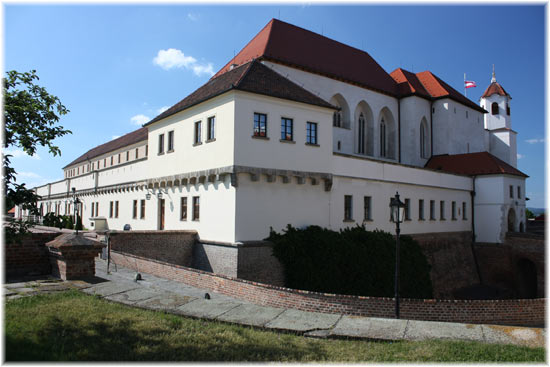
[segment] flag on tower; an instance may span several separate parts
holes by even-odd
[[[464,86],[466,89],[469,88],[476,87],[476,83],[473,81],[469,81],[465,80],[464,82]]]

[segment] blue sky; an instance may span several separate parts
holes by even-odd
[[[13,164],[20,174],[18,180],[33,186],[62,178],[62,167],[89,149],[136,129],[149,118],[156,116],[160,110],[177,102],[202,85],[274,17],[366,51],[389,73],[399,66],[414,72],[430,70],[458,90],[462,92],[464,73],[479,86],[468,90],[468,97],[476,102],[490,82],[492,67],[495,63],[497,80],[512,96],[512,128],[518,132],[518,168],[530,176],[527,182],[528,207],[545,207],[545,11],[542,5],[514,6],[380,6],[376,5],[326,6],[317,5],[271,6],[250,5],[216,6],[178,5],[152,6],[131,4],[118,6],[82,5],[4,5],[4,40],[5,70],[27,71],[36,68],[41,85],[60,98],[71,111],[60,123],[74,133],[56,141],[62,152],[62,157],[51,157],[45,149],[40,149],[37,157],[29,157],[14,151]]]

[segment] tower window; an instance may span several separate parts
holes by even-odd
[[[506,103],[506,111],[507,115],[510,115],[510,107],[508,103]]]
[[[491,113],[494,115],[498,115],[499,111],[498,103],[494,102],[493,104],[492,102],[491,109]]]

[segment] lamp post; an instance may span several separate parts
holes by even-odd
[[[77,227],[78,219],[78,204],[82,203],[76,195],[76,190],[74,186],[72,189],[73,196],[74,210],[74,215],[75,219],[74,223],[76,231],[76,235],[78,235],[78,225]]]
[[[395,279],[394,283],[395,287],[395,317],[399,320],[399,266],[400,262],[399,258],[400,248],[400,225],[403,221],[405,209],[405,204],[400,201],[398,192],[397,191],[395,197],[390,198],[390,204],[391,214],[390,221],[396,224],[396,256],[395,275]]]

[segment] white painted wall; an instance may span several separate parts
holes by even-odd
[[[401,159],[401,163],[423,167],[430,157],[431,132],[430,127],[430,110],[431,102],[425,99],[414,96],[401,99],[400,105],[401,121],[401,148],[402,152]],[[420,157],[420,123],[425,118],[427,129],[427,158]]]

